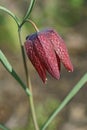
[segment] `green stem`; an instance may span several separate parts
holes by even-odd
[[[24,49],[24,45],[22,44],[21,35],[21,28],[19,28],[18,31],[19,41],[21,49],[21,50],[23,61],[25,71],[26,79],[27,84],[28,82],[28,73],[27,69],[26,58]]]
[[[9,10],[4,7],[0,6],[0,10],[1,10],[8,14],[14,19],[18,26],[20,25],[19,19]]]
[[[32,88],[29,75],[28,72],[27,64],[26,59],[25,53],[21,38],[21,29],[27,18],[29,17],[34,5],[35,1],[36,0],[31,0],[30,3],[30,4],[26,13],[21,24],[20,25],[18,29],[19,42],[20,42],[21,49],[23,60],[24,68],[25,70],[26,80],[27,85],[30,89],[32,94]],[[33,98],[33,94],[32,97],[29,97],[31,110],[32,114],[32,116],[34,124],[36,130],[40,130],[39,129],[36,117],[34,105]]]
[[[29,97],[31,109],[32,114],[32,118],[34,123],[35,130],[39,130],[39,127],[37,121],[35,110],[33,97],[34,96],[30,97]],[[29,78],[28,82],[29,88],[32,94],[32,88],[31,84],[30,75]]]
[[[39,32],[39,30],[36,25],[31,19],[28,19],[24,22],[30,22],[34,28],[36,32]]]
[[[30,4],[26,13],[24,17],[22,23],[21,21],[20,28],[21,28],[26,21],[26,19],[28,19],[33,8],[35,1],[36,0],[31,0],[30,3]]]
[[[25,71],[26,79],[27,86],[28,86],[31,92],[32,96],[29,97],[31,110],[32,114],[33,122],[34,122],[35,130],[39,130],[39,129],[36,117],[34,105],[33,96],[32,92],[32,88],[29,75],[28,72],[27,64],[26,59],[24,48],[22,43],[21,36],[21,28],[19,28],[18,32],[20,45],[21,46],[21,50],[22,54],[24,67]]]
[[[23,19],[23,23],[22,21],[23,24],[27,18],[28,19],[33,8],[35,1],[36,0],[31,0],[30,3],[30,4],[26,13]]]
[[[62,102],[58,107],[52,114],[44,124],[41,129],[41,130],[45,130],[52,121],[56,116],[67,104],[67,103],[71,102],[70,101],[77,93],[84,85],[87,81],[87,72],[74,87],[71,91]]]

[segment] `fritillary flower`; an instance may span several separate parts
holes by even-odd
[[[32,63],[35,68],[42,79],[44,83],[45,83],[47,79],[46,72],[48,71],[54,78],[59,79],[60,77],[60,70],[61,62],[62,62],[66,69],[70,72],[71,71],[72,73],[73,69],[73,66],[70,60],[70,59],[67,48],[66,49],[66,45],[62,38],[61,38],[57,32],[51,29],[45,29],[47,30],[40,31],[28,36],[26,39],[25,46],[26,52],[28,56],[28,57]]]

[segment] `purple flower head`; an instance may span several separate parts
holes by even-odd
[[[35,34],[30,35],[26,38],[25,47],[28,57],[32,63],[33,65],[36,69],[41,78],[42,78],[43,82],[46,82],[46,71],[48,71],[54,78],[59,79],[60,77],[60,63],[62,62],[65,67],[68,71],[73,71],[73,67],[69,57],[67,48],[66,47],[65,43],[62,38],[58,35],[58,33],[51,29],[47,29],[47,30],[42,31],[34,33]]]

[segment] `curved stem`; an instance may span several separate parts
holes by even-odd
[[[31,0],[30,3],[30,4],[27,11],[25,16],[23,20],[26,20],[29,16],[33,8],[35,1],[36,0]]]
[[[24,22],[30,22],[33,26],[36,31],[39,32],[39,30],[36,25],[32,20],[28,19]]]
[[[20,23],[20,27],[25,23],[26,19],[28,19],[33,8],[35,1],[36,0],[31,0],[30,3],[30,4],[26,13],[21,24]]]
[[[9,10],[4,7],[0,6],[0,10],[1,10],[7,13],[8,14],[14,19],[18,26],[20,25],[19,19]]]
[[[41,130],[45,130],[52,121],[56,116],[67,104],[68,102],[69,104],[69,102],[77,93],[84,85],[87,81],[87,72],[74,87],[66,97],[58,107],[51,115],[48,119],[44,124],[41,129]]]
[[[24,49],[21,38],[21,28],[18,29],[19,40],[21,48],[22,55],[23,59],[24,66],[26,78],[26,81],[27,85],[29,88],[32,96],[29,97],[31,110],[32,114],[33,122],[34,122],[35,130],[39,130],[39,129],[36,117],[34,105],[33,99],[32,88],[30,78],[28,73],[28,69],[27,66],[25,53]]]

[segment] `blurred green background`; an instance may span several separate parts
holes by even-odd
[[[42,0],[36,0],[35,5],[31,14],[31,18],[36,24],[39,29],[49,28],[49,27],[53,28],[62,36],[66,43],[74,68],[74,73],[68,73],[62,65],[61,72],[61,77],[59,81],[54,79],[48,74],[48,82],[45,86],[42,82],[37,73],[29,61],[27,60],[29,67],[29,72],[31,76],[32,85],[33,87],[36,112],[38,119],[40,127],[50,114],[59,104],[64,98],[71,89],[87,71],[87,0]],[[21,88],[19,84],[11,77],[0,63],[0,123],[3,123],[11,129],[20,130],[26,129],[27,130],[34,130],[32,123],[31,117],[30,108],[28,104],[28,100],[24,92]],[[75,129],[76,130],[87,130],[87,89],[86,85],[64,109],[56,118],[50,125],[47,130],[71,130]],[[20,76],[25,83],[25,78],[22,60],[20,48],[17,31],[17,26],[11,17],[0,11],[0,48],[4,53],[7,57],[13,66],[16,71]],[[0,0],[0,5],[4,6],[13,12],[16,16],[20,17],[20,21],[22,19],[27,9],[30,2],[29,0]],[[34,28],[32,28],[31,24],[27,23],[22,27],[22,40],[24,43],[26,36],[34,32]],[[79,128],[78,124],[82,124]]]

